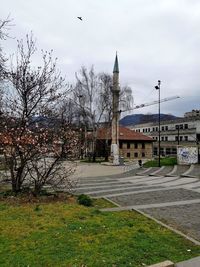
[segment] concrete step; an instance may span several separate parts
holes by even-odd
[[[137,172],[136,175],[142,175],[140,176],[147,175],[148,175],[154,172],[156,172],[154,171],[161,169],[158,167],[151,167],[147,168],[141,168],[141,171]]]
[[[200,165],[198,164],[194,164],[196,165],[191,165],[188,171],[182,174],[182,176],[193,177],[200,178]]]
[[[167,174],[167,176],[179,176],[184,173],[188,170],[190,166],[186,165],[175,165],[173,169],[170,173]]]
[[[154,175],[159,176],[169,176],[167,174],[171,172],[174,168],[174,166],[162,166],[160,169],[148,175],[150,175],[150,176]]]

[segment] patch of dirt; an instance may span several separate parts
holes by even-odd
[[[38,196],[36,196],[26,193],[28,194],[21,194],[16,196],[10,195],[4,196],[6,195],[0,195],[0,201],[6,203],[14,205],[24,204],[31,203],[41,203],[39,204],[48,203],[46,204],[50,203],[61,202],[69,204],[73,204],[77,203],[77,198],[74,196],[70,194],[66,193],[58,193],[46,194]]]

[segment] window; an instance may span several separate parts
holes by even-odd
[[[122,149],[123,145],[123,143],[121,141],[119,144],[119,148]]]
[[[184,124],[184,128],[187,129],[188,129],[188,124]]]
[[[185,141],[188,141],[188,136],[184,136]]]
[[[154,126],[152,130],[155,131],[155,130]]]
[[[134,154],[134,157],[138,158],[136,157],[138,157],[138,153],[136,151]]]
[[[164,126],[162,126],[161,130],[164,131]]]
[[[136,150],[138,147],[138,143],[135,143],[134,146]]]
[[[130,158],[130,153],[127,153],[127,157]]]
[[[143,133],[145,131],[143,128]]]
[[[154,147],[153,152],[154,155],[157,155],[158,151],[157,147]]]
[[[145,143],[142,143],[142,149],[145,149]]]
[[[183,136],[180,136],[180,141],[183,141]]]
[[[166,148],[166,155],[170,155],[171,153],[171,149],[170,148]]]
[[[178,136],[175,136],[175,141],[178,141]]]
[[[183,124],[180,124],[179,127],[179,129],[183,129]]]
[[[165,141],[168,141],[168,136],[166,136],[165,139]]]
[[[164,137],[162,135],[161,140],[162,141],[164,141]]]
[[[150,128],[148,128],[148,132],[150,132]]]
[[[142,157],[145,157],[145,153],[143,151],[142,153]]]
[[[163,157],[164,155],[164,148],[161,147],[160,149],[160,153]]]
[[[168,126],[165,126],[165,130],[168,131]]]
[[[130,143],[128,141],[127,145],[127,149],[130,149]]]
[[[177,149],[176,148],[172,148],[172,154],[176,154],[177,153]]]
[[[156,127],[156,131],[158,131],[158,127]]]

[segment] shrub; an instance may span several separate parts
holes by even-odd
[[[92,200],[89,196],[82,194],[78,196],[78,203],[82,205],[90,207],[88,206],[92,206]]]
[[[40,205],[36,205],[36,208],[35,206],[34,211],[38,212],[39,211],[41,210]]]

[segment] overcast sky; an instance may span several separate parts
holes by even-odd
[[[8,39],[3,45],[7,54],[13,53],[16,48],[16,39],[25,38],[26,33],[33,32],[37,40],[37,47],[46,50],[54,49],[54,57],[58,57],[59,67],[62,73],[70,83],[75,82],[74,74],[83,64],[89,68],[93,63],[96,72],[107,72],[112,73],[116,50],[118,54],[121,85],[129,85],[133,91],[135,105],[158,100],[158,93],[154,88],[159,78],[161,82],[161,98],[178,95],[182,98],[162,103],[160,112],[183,116],[184,112],[194,109],[200,109],[200,0],[56,0],[36,0],[32,1],[24,0],[7,0],[1,5],[0,14],[0,19],[5,19],[9,14],[15,25],[10,29],[10,34],[14,39]],[[141,113],[156,112],[159,108],[155,105],[136,110],[132,113]],[[76,16],[82,16],[83,21],[78,20]]]

